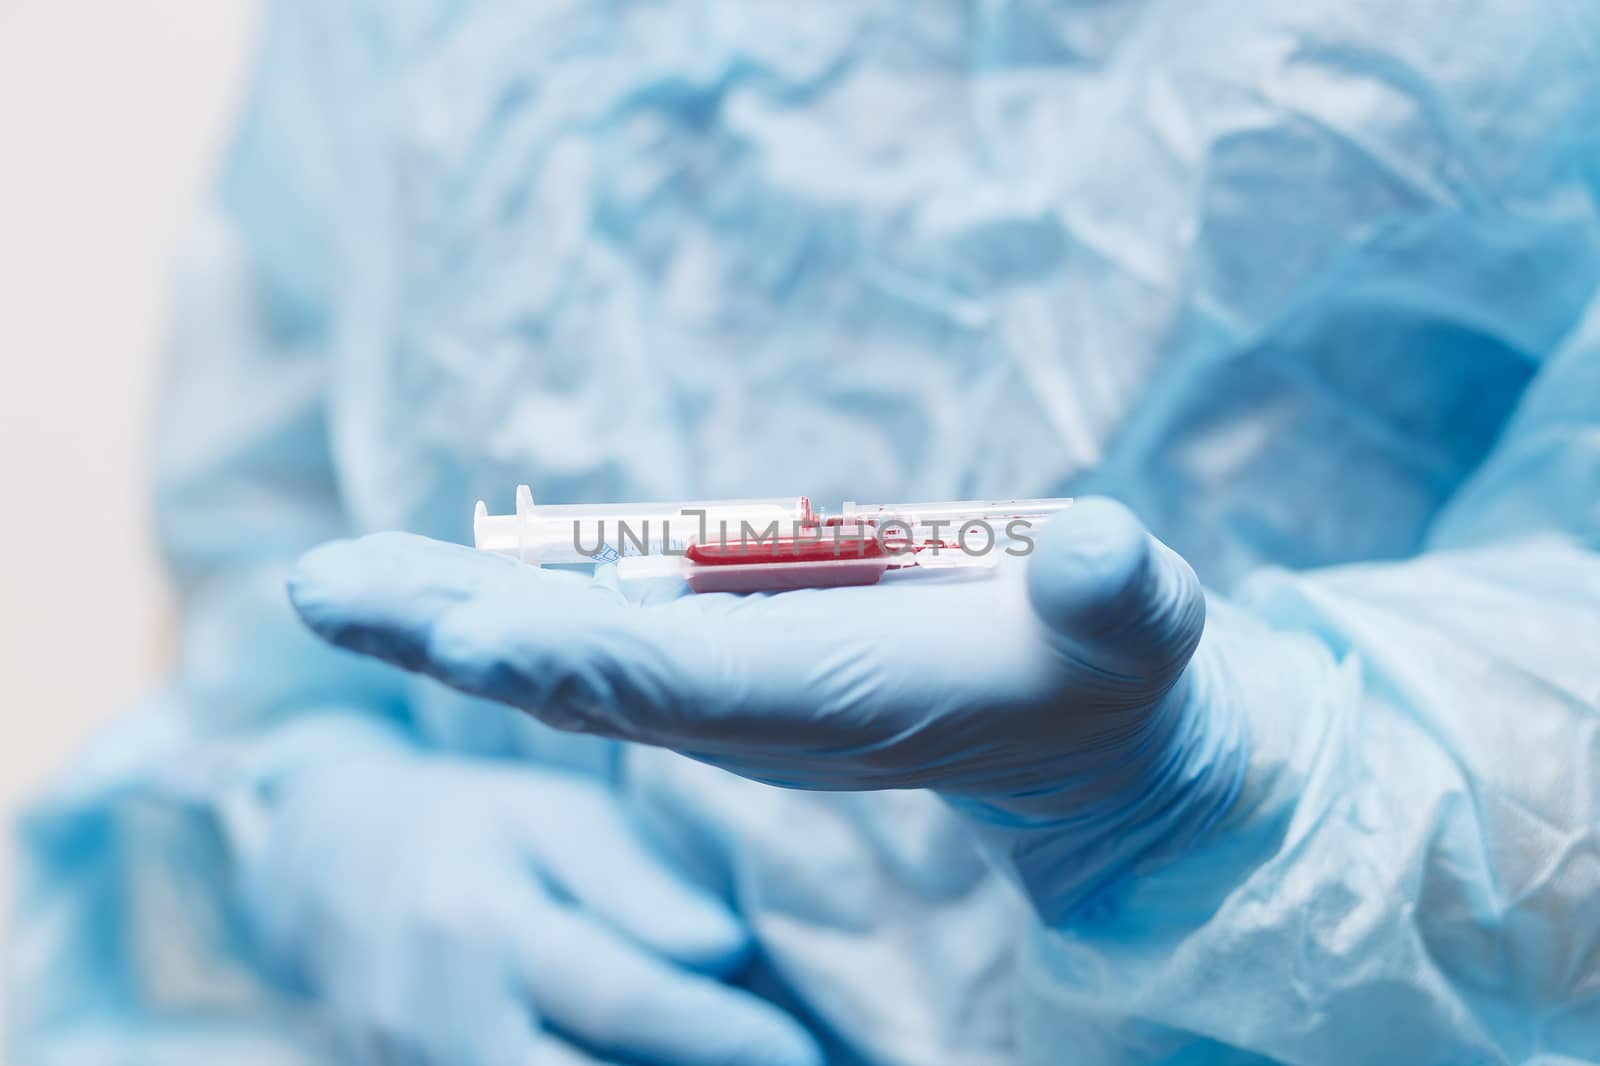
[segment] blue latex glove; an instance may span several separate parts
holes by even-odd
[[[742,966],[750,945],[745,929],[727,909],[659,864],[633,835],[610,794],[584,777],[406,753],[308,772],[285,787],[268,838],[247,872],[247,899],[270,955],[318,995],[352,1061],[426,1064],[571,1064],[618,1060],[683,1065],[741,1063],[806,1066],[822,1061],[810,1036],[775,1007],[718,979]]]
[[[989,580],[943,581],[922,575],[873,587],[748,596],[699,595],[638,607],[608,587],[421,538],[393,533],[324,546],[306,556],[290,585],[293,602],[310,625],[328,639],[530,711],[552,725],[673,748],[760,781],[810,789],[934,788],[948,795],[988,830],[1044,915],[1052,921],[1092,902],[1140,860],[1180,849],[1228,807],[1246,762],[1241,727],[1203,670],[1186,670],[1204,628],[1204,595],[1187,564],[1147,534],[1126,508],[1106,500],[1085,500],[1041,530],[1034,554]]]

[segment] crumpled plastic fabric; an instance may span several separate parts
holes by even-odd
[[[157,464],[161,535],[187,604],[177,745],[120,751],[120,785],[78,764],[30,815],[14,986],[32,989],[11,1011],[19,1062],[41,1061],[94,1020],[203,1044],[200,1015],[258,1029],[268,992],[219,1006],[151,993],[164,970],[128,947],[127,928],[179,942],[204,907],[148,901],[126,885],[190,869],[180,899],[226,900],[227,831],[202,863],[195,837],[220,800],[130,821],[128,799],[196,743],[252,750],[296,720],[351,708],[451,750],[576,765],[617,780],[685,863],[720,881],[761,938],[774,994],[804,1013],[844,1062],[1578,1062],[1599,1048],[1595,829],[1600,377],[1592,304],[1600,271],[1600,12],[1575,0],[978,2],[366,3],[277,3],[213,218],[189,254]],[[295,553],[328,536],[393,527],[464,541],[476,498],[502,509],[521,480],[548,503],[806,493],[819,500],[1106,494],[1123,499],[1217,591],[1212,609],[1298,643],[1305,666],[1250,672],[1259,699],[1246,797],[1211,847],[1151,876],[1114,922],[1023,933],[1027,910],[980,861],[952,814],[926,794],[800,795],[734,780],[665,752],[576,743],[495,709],[375,674],[291,637],[277,582]],[[182,972],[216,963],[253,974],[249,945],[205,938]],[[231,794],[258,773],[232,759],[204,795]],[[296,1037],[263,1044],[290,1062]]]

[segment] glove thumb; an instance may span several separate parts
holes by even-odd
[[[1149,534],[1129,508],[1108,498],[1081,498],[1041,530],[1029,562],[1028,591],[1033,610],[1055,638],[1063,655],[1078,664],[1149,692],[1170,688],[1192,656],[1205,624],[1205,598],[1194,572],[1180,556]]]

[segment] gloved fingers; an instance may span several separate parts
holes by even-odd
[[[621,731],[575,713],[589,699],[616,695],[616,688],[626,682],[613,669],[628,665],[621,657],[599,662],[594,650],[614,633],[623,641],[635,610],[613,589],[573,574],[527,567],[502,557],[409,534],[390,533],[328,543],[304,555],[289,580],[289,596],[304,622],[330,643],[430,675],[460,690],[524,707],[558,728],[618,735]]]
[[[615,1066],[614,1062],[591,1055],[560,1036],[541,1030],[528,1005],[505,993],[486,1014],[481,1010],[467,1016],[473,1021],[470,1032],[441,1037],[437,1032],[430,1035],[425,1047],[414,1046],[410,1041],[387,1038],[370,1044],[370,1059],[395,1066],[558,1066]]]
[[[529,568],[510,558],[403,533],[379,533],[354,541],[332,541],[303,555],[287,583],[290,599],[303,620],[328,642],[414,670],[427,666],[428,622],[455,605],[514,589],[536,594],[540,590],[587,590],[620,601],[620,594],[577,574]]]
[[[519,975],[549,1028],[596,1054],[628,1061],[669,1062],[679,1066],[819,1066],[824,1061],[816,1042],[798,1023],[776,1007],[744,991],[686,970],[644,952],[581,910],[552,903],[524,926],[506,932],[517,940]]]
[[[541,1062],[551,1038],[541,1031],[530,1003],[506,981],[504,972],[478,966],[463,967],[458,960],[429,960],[430,971],[401,999],[376,988],[370,996],[351,988],[324,1005],[332,1011],[344,1060],[411,1066],[499,1066],[506,1063]],[[375,987],[393,981],[390,973],[378,973],[368,978]],[[393,971],[406,971],[414,959],[394,965]]]
[[[557,728],[673,746],[681,739],[726,738],[737,749],[741,724],[754,727],[766,739],[774,719],[752,694],[721,683],[724,666],[739,669],[768,689],[800,690],[784,681],[782,670],[809,669],[814,655],[772,661],[775,670],[753,672],[722,651],[728,631],[778,632],[759,621],[769,602],[762,598],[690,597],[650,607],[631,606],[611,589],[570,575],[534,569],[468,549],[405,534],[384,534],[325,545],[304,556],[290,581],[290,598],[306,623],[328,641],[427,674],[463,691],[519,706]],[[752,640],[749,651],[767,650]]]
[[[541,1033],[536,1036],[527,1052],[521,1057],[501,1060],[519,1066],[620,1066],[614,1060],[598,1058],[554,1035]]]
[[[1148,533],[1132,512],[1118,502],[1103,498],[1084,498],[1056,517],[1036,535],[1036,547],[1028,561],[1028,588],[1031,604],[1065,658],[1113,685],[1124,681],[1148,695],[1150,686],[1165,687],[1177,678],[1197,647],[1205,622],[1205,598],[1194,572],[1182,558]]]
[[[638,943],[683,966],[702,972],[726,975],[737,971],[747,959],[752,945],[744,925],[723,902],[692,884],[658,857],[631,826],[615,797],[587,780],[547,774],[533,781],[527,801],[517,803],[511,816],[532,861],[555,890],[578,901],[588,911]]]
[[[433,1039],[429,1066],[497,1066],[502,1063],[541,1063],[552,1055],[551,1046],[561,1043],[542,1031],[531,1007],[503,984],[491,1002],[476,1004],[476,1010],[462,1016],[473,1020],[469,1031],[444,1040]]]

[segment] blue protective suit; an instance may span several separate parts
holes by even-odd
[[[181,662],[170,685],[90,749],[27,814],[10,1010],[18,1062],[322,1060],[334,1052],[305,997],[264,960],[233,878],[267,845],[281,787],[329,760],[379,759],[396,745],[607,781],[678,866],[726,897],[755,934],[759,988],[805,1020],[838,1062],[1559,1063],[1600,1060],[1600,653],[1600,11],[1576,0],[987,2],[368,4],[279,3],[215,205],[187,251],[157,464],[161,540],[185,596]],[[808,493],[823,500],[1105,494],[1121,499],[1207,583],[1212,622],[1239,642],[1249,762],[1227,831],[1140,873],[1114,910],[1046,922],[954,810],[929,792],[803,793],[757,784],[669,752],[568,735],[316,644],[288,612],[282,582],[296,555],[329,537],[394,528],[462,541],[475,499],[505,500],[520,480],[551,502]]]

